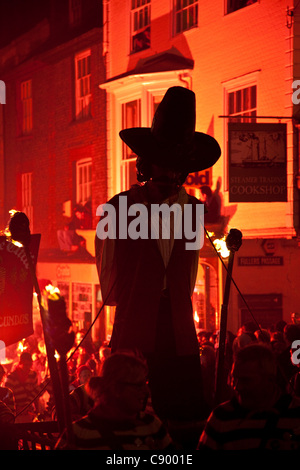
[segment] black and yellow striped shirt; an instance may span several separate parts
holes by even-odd
[[[140,413],[138,417],[134,422],[130,421],[108,421],[99,418],[92,411],[83,418],[73,423],[74,443],[76,449],[81,450],[160,450],[164,450],[172,447],[172,442],[170,437],[160,420],[153,415],[146,413]]]
[[[278,450],[287,450],[300,449],[300,398],[287,395],[283,395],[273,407],[269,411],[254,412],[250,412],[241,407],[235,398],[218,406],[211,414],[207,421],[206,426],[200,438],[198,446],[198,450],[225,450],[234,451],[263,449]]]

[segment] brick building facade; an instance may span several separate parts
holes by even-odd
[[[0,59],[0,75],[6,86],[6,104],[1,106],[1,130],[0,134],[1,178],[4,184],[1,188],[1,229],[6,225],[10,209],[23,210],[29,216],[31,232],[42,234],[37,270],[38,279],[49,279],[54,285],[58,285],[66,297],[69,314],[78,328],[87,327],[99,308],[98,281],[93,255],[93,242],[96,225],[96,207],[107,199],[106,178],[106,106],[105,91],[99,89],[99,83],[105,79],[105,62],[103,54],[102,2],[91,0],[83,2],[49,0],[45,2],[29,2],[25,9],[21,2],[10,2],[17,9],[4,12],[7,35],[2,35]],[[86,240],[86,252],[80,255],[76,252],[64,253],[60,248],[57,233],[73,218],[74,208],[79,204],[88,210],[88,222],[77,233]],[[103,320],[97,327],[96,337],[104,339],[105,328]],[[18,25],[17,16],[24,14],[23,21]],[[10,28],[15,30],[10,35]]]

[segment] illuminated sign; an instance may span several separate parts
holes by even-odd
[[[268,124],[246,123],[228,123],[228,130],[229,179],[229,202],[264,202],[287,201],[286,141],[286,124]]]
[[[265,257],[257,256],[251,256],[249,257],[239,257],[238,260],[238,266],[248,267],[267,266],[273,266],[271,267],[279,266],[283,266],[284,262],[283,261],[283,257],[277,256],[263,256]]]

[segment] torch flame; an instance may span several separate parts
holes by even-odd
[[[60,292],[59,288],[54,286],[50,284],[46,286],[45,289],[48,295],[48,298],[52,300],[58,300],[60,297]]]
[[[227,247],[226,244],[226,238],[224,237],[221,239],[215,239],[213,242],[213,243],[217,250],[223,258],[228,258],[230,254],[230,252]]]

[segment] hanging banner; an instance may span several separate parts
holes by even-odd
[[[33,282],[26,254],[24,248],[15,245],[6,239],[6,237],[0,236],[0,341],[8,346],[17,342],[33,334],[32,310],[33,292]],[[40,241],[40,235],[31,235],[29,247],[32,259],[32,263],[35,269],[37,260]]]
[[[266,202],[287,201],[287,168],[286,145],[286,124],[232,123],[228,123],[228,144],[229,166],[229,202]]]

